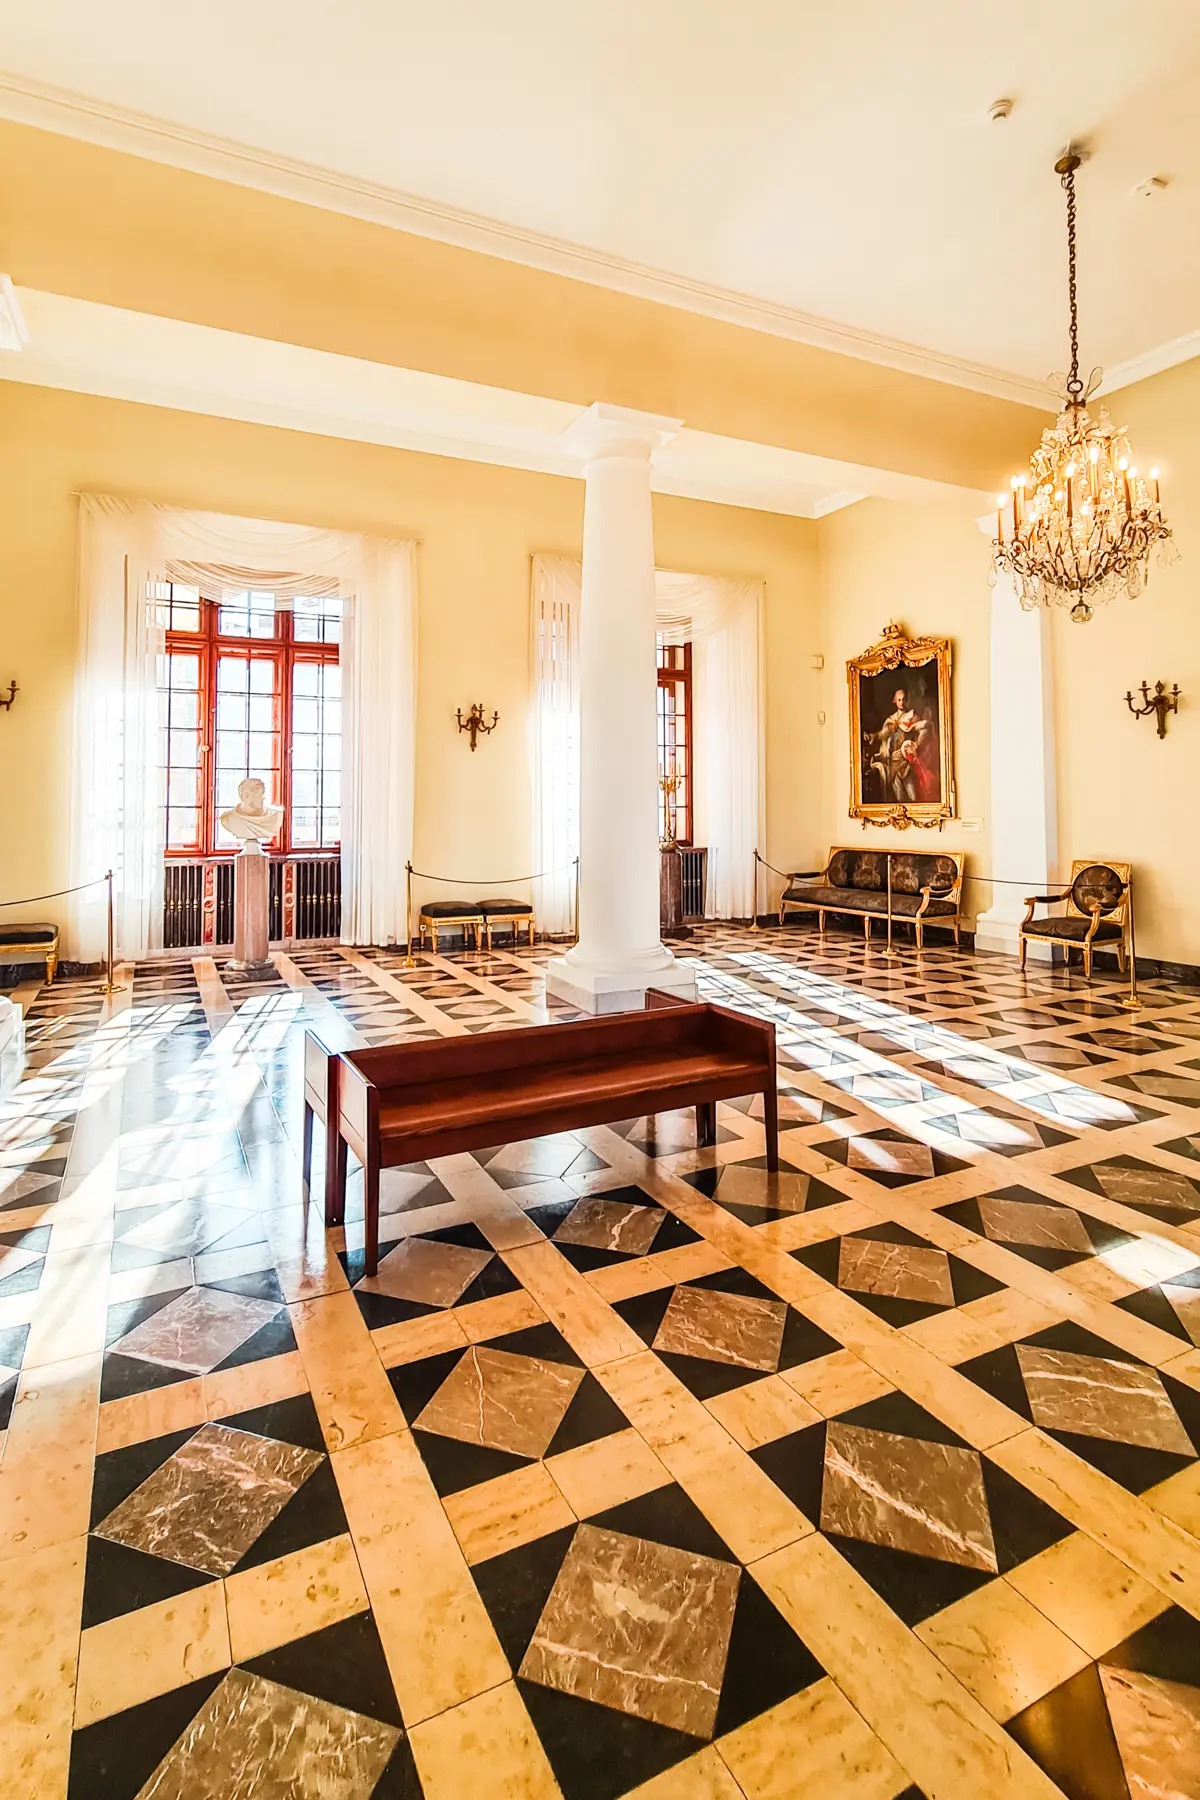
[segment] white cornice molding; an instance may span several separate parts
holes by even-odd
[[[767,334],[1009,401],[1054,411],[1057,397],[1048,383],[959,359],[813,316],[789,307],[663,271],[339,173],[43,85],[0,71],[0,117],[274,195]]]
[[[1126,361],[1107,371],[1097,392],[1100,397],[1108,396],[1200,356],[1200,330],[1196,330],[1161,345]]]

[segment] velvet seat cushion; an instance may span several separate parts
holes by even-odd
[[[480,910],[485,917],[524,917],[533,914],[533,907],[531,903],[518,900],[499,898],[480,900],[479,905]]]
[[[474,919],[483,917],[483,909],[479,904],[462,901],[445,900],[423,903],[420,910],[420,917],[427,919]]]
[[[1082,942],[1088,935],[1091,925],[1091,919],[1072,916],[1037,919],[1021,927],[1022,934],[1027,936],[1051,938]],[[1119,939],[1122,935],[1122,926],[1117,922],[1101,919],[1092,942]]]
[[[58,936],[58,927],[51,925],[40,924],[34,925],[8,927],[0,931],[0,946],[49,945],[54,943]]]
[[[787,903],[804,903],[831,911],[862,912],[885,916],[888,908],[887,893],[872,890],[839,888],[828,886],[805,886],[795,885],[787,890],[783,898]],[[922,905],[924,895],[896,893],[893,889],[892,912],[896,918],[913,917]],[[929,918],[954,914],[958,908],[953,900],[932,898],[922,917]]]

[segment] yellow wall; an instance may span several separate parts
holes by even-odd
[[[688,427],[989,491],[1044,420],[1037,410],[813,347],[9,122],[0,121],[0,239],[4,269],[18,285],[576,403],[610,402],[681,418]]]
[[[961,503],[911,505],[872,499],[831,515],[818,524],[826,665],[823,682],[825,781],[821,842],[810,846],[819,856],[836,843],[911,849],[962,849],[970,854],[969,868],[987,869],[990,764],[988,736],[989,628],[988,545],[975,523],[974,509]],[[846,662],[879,640],[883,627],[894,619],[913,636],[945,636],[952,640],[956,781],[959,818],[982,820],[982,830],[966,831],[958,820],[939,831],[882,829],[849,820],[850,782],[849,719]],[[967,910],[974,912],[977,893],[967,888]]]
[[[1114,600],[1083,627],[1056,615],[1054,632],[1056,716],[1060,797],[1060,848],[1066,872],[1073,858],[1104,856],[1135,864],[1137,944],[1148,955],[1200,965],[1200,829],[1196,808],[1200,761],[1200,443],[1195,423],[1200,406],[1200,360],[1195,360],[1115,395],[1108,404],[1113,423],[1127,425],[1140,467],[1161,466],[1164,509],[1174,529],[1179,560],[1166,568],[1152,557],[1150,580],[1141,598]],[[1143,680],[1178,684],[1184,695],[1160,742],[1153,718],[1133,720],[1123,698]]]
[[[0,538],[6,553],[0,604],[0,686],[15,675],[21,690],[10,713],[0,713],[0,842],[4,847],[0,898],[59,888],[67,882],[75,625],[76,493],[89,490],[420,540],[420,659],[415,862],[436,872],[505,876],[529,868],[531,828],[528,748],[530,555],[538,550],[580,555],[583,483],[10,383],[0,385]],[[660,565],[685,571],[766,578],[768,813],[771,842],[804,839],[820,807],[819,739],[811,656],[820,645],[813,523],[662,496],[655,499],[656,548]],[[501,712],[500,727],[473,755],[454,727],[454,709],[476,699]],[[64,914],[48,905],[35,910],[50,918]]]

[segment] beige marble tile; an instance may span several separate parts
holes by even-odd
[[[1194,1537],[1200,1539],[1200,1463],[1193,1463],[1147,1491],[1142,1498],[1159,1512],[1181,1526]]]
[[[753,1573],[850,1702],[916,1784],[927,1793],[962,1800],[1062,1800],[1059,1791],[947,1669],[819,1534],[764,1559]]]
[[[372,1341],[385,1369],[396,1367],[465,1346],[468,1341],[462,1326],[453,1314],[432,1313],[379,1328],[371,1333]]]
[[[3,1566],[0,1595],[0,1781],[11,1786],[12,1796],[57,1797],[66,1794],[87,1541],[82,1536],[33,1551]]]
[[[841,1240],[838,1269],[838,1285],[847,1291],[890,1296],[913,1301],[950,1307],[955,1305],[948,1258],[944,1250],[888,1242],[880,1239],[850,1237]]]
[[[96,1536],[215,1575],[227,1575],[321,1463],[320,1454],[210,1422],[198,1431],[95,1527]]]
[[[998,1567],[979,1455],[975,1451],[864,1428],[838,1420],[830,1423],[827,1430],[820,1523],[829,1532],[995,1574]]]
[[[1019,1344],[1016,1352],[1035,1423],[1043,1427],[1192,1456],[1197,1453],[1155,1371],[1136,1364]]]
[[[583,1379],[583,1370],[563,1364],[473,1344],[438,1389],[414,1423],[419,1429],[502,1451],[533,1457],[544,1455]]]
[[[680,1286],[674,1291],[654,1340],[653,1349],[770,1372],[777,1368],[786,1314],[784,1303],[698,1287]]]
[[[88,1530],[102,1358],[97,1354],[21,1372],[0,1470],[0,1560],[82,1536]]]
[[[365,1610],[369,1604],[351,1538],[345,1534],[228,1576],[224,1584],[232,1661],[243,1662]]]
[[[1074,1675],[1090,1661],[1089,1655],[1002,1578],[968,1595],[915,1627],[916,1633],[995,1719],[1003,1723]]]
[[[473,1565],[528,1543],[575,1522],[575,1515],[544,1464],[535,1463],[445,1497],[442,1503],[468,1564]]]
[[[522,1290],[485,1299],[455,1309],[453,1318],[460,1327],[467,1342],[474,1343],[544,1323],[545,1315],[532,1296]]]
[[[233,1415],[306,1393],[308,1389],[303,1362],[297,1352],[286,1353],[206,1375],[203,1380],[206,1413],[210,1419]]]
[[[709,1398],[705,1404],[741,1448],[748,1451],[792,1433],[818,1421],[821,1415],[779,1375],[773,1375]]]
[[[444,1308],[455,1305],[470,1285],[492,1260],[493,1252],[411,1236],[403,1240],[381,1259],[377,1276],[362,1279],[357,1285],[358,1291]]]
[[[910,1784],[907,1774],[831,1680],[826,1677],[719,1740],[718,1751],[747,1800],[804,1800],[809,1794],[831,1800],[891,1800]]]
[[[486,1795],[489,1800],[561,1800],[561,1791],[514,1682],[508,1681],[411,1729],[410,1740],[425,1800],[464,1800],[464,1795]]]
[[[667,1484],[671,1475],[639,1433],[630,1428],[548,1458],[544,1465],[575,1515],[582,1519]]]
[[[715,1747],[709,1746],[629,1792],[625,1800],[744,1800],[743,1791],[735,1780]]]
[[[299,1303],[289,1312],[314,1403],[329,1450],[341,1449],[401,1430],[404,1421],[381,1361],[352,1294],[347,1291]]]
[[[241,1669],[231,1669],[155,1772],[146,1794],[156,1800],[193,1800],[197,1794],[231,1795],[250,1791],[245,1778],[253,1770],[253,1792],[264,1800],[284,1800],[303,1792],[330,1796],[330,1800],[368,1800],[402,1735],[396,1728],[330,1704]]]
[[[1007,1341],[1006,1336],[972,1315],[969,1306],[926,1316],[903,1327],[904,1334],[943,1362],[953,1366],[990,1350]]]
[[[77,1730],[228,1666],[232,1660],[224,1597],[220,1582],[212,1582],[167,1600],[109,1620],[81,1633],[74,1723]]]
[[[701,1278],[732,1267],[729,1257],[714,1245],[701,1241],[648,1257],[634,1259],[587,1272],[587,1279],[596,1292],[611,1303],[662,1287]]]
[[[292,1204],[282,1208],[273,1208],[262,1212],[262,1222],[282,1290],[289,1305],[348,1291],[347,1278],[315,1207]]]
[[[666,1214],[658,1207],[619,1201],[596,1195],[581,1199],[554,1232],[554,1241],[639,1256],[649,1251]]]
[[[36,1303],[23,1360],[23,1369],[31,1372],[49,1364],[58,1364],[103,1350],[107,1313],[107,1291],[111,1240],[77,1250],[55,1253],[52,1240],[36,1295]]]
[[[592,1287],[548,1241],[506,1252],[504,1259],[521,1284],[531,1292],[547,1316],[587,1365],[594,1368],[615,1359],[639,1353],[644,1346],[630,1326],[609,1308]]]
[[[840,1350],[781,1372],[780,1378],[810,1404],[819,1415],[827,1418],[870,1401],[892,1391],[892,1383],[849,1350]]]
[[[741,1572],[735,1565],[584,1523],[578,1528],[520,1667],[524,1679],[701,1737],[711,1737],[715,1722]]]
[[[409,1728],[508,1680],[509,1668],[452,1529],[409,1433],[403,1432],[358,1444],[332,1456],[334,1471],[401,1710]]]
[[[1091,1657],[1099,1657],[1163,1612],[1167,1603],[1160,1592],[1088,1536],[1078,1531],[1012,1570],[1005,1580]]]
[[[203,1382],[199,1377],[106,1402],[99,1409],[96,1448],[97,1455],[201,1424],[207,1417]]]

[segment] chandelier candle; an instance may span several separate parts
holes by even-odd
[[[1068,269],[1071,362],[1065,385],[1065,402],[1054,426],[1045,431],[1027,473],[1011,477],[1011,526],[1005,495],[997,498],[998,527],[994,548],[995,571],[1012,575],[1021,607],[1066,606],[1076,623],[1091,620],[1095,606],[1122,591],[1133,598],[1146,586],[1150,551],[1156,544],[1163,559],[1173,554],[1172,533],[1162,514],[1157,467],[1146,481],[1137,474],[1124,428],[1115,429],[1103,407],[1090,414],[1086,402],[1101,380],[1102,371],[1094,370],[1086,385],[1079,375],[1074,174],[1083,160],[1073,148],[1054,165],[1067,195]]]

